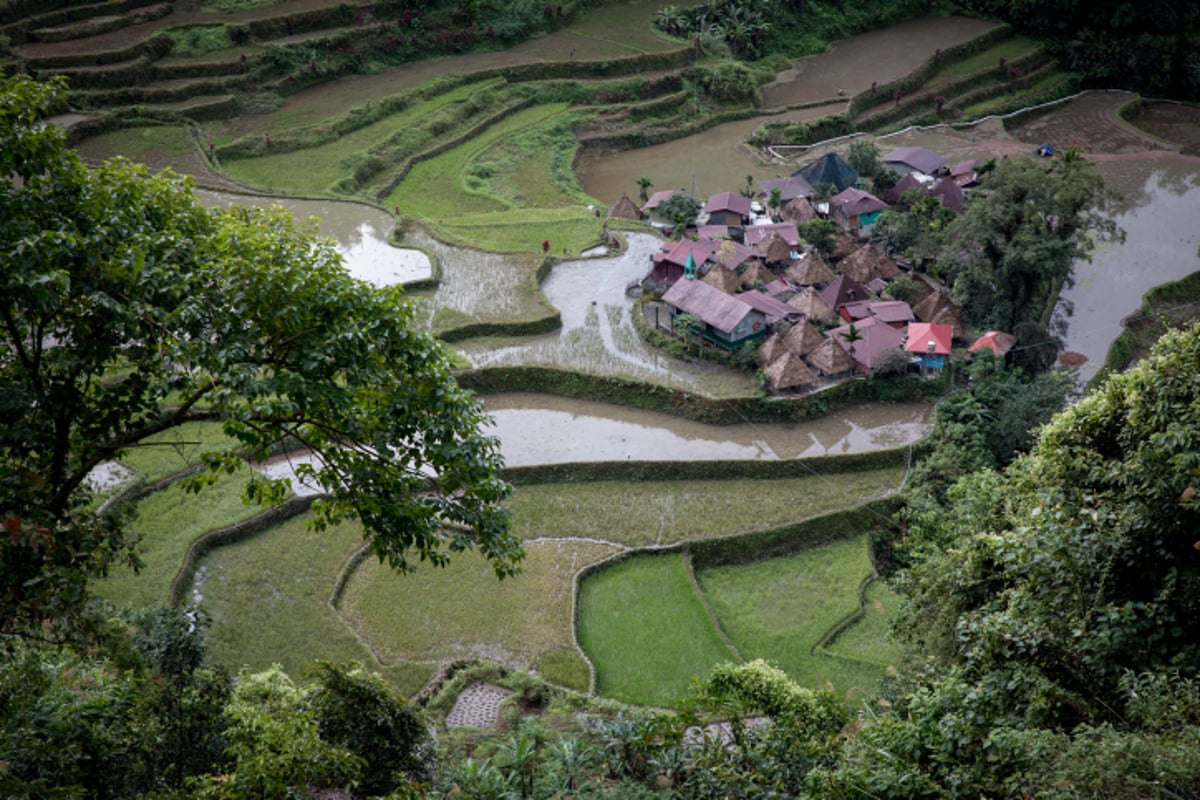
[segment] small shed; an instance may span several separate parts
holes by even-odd
[[[797,198],[790,201],[784,205],[781,211],[781,215],[785,221],[789,221],[795,224],[812,221],[818,219],[818,215],[811,202],[807,198]]]
[[[952,178],[948,177],[940,180],[930,191],[931,195],[937,198],[942,207],[961,214],[966,200],[961,186]]]
[[[953,337],[960,338],[964,336],[961,310],[945,291],[935,291],[927,295],[913,306],[913,312],[917,319],[923,322],[946,325],[951,328]]]
[[[799,355],[806,355],[818,348],[825,338],[816,327],[806,320],[802,320],[794,324],[783,339],[783,343],[787,349]]]
[[[735,294],[740,287],[741,279],[734,270],[728,269],[718,263],[710,265],[701,278],[703,282],[727,294]]]
[[[885,166],[900,175],[911,173],[920,173],[933,176],[946,165],[946,159],[935,153],[925,148],[915,147],[902,147],[894,150],[883,156],[882,160]]]
[[[915,190],[921,190],[925,188],[921,182],[912,172],[904,175],[890,188],[884,192],[883,199],[890,204],[895,205],[905,193]]]
[[[657,212],[658,206],[675,195],[683,193],[680,190],[665,190],[654,192],[648,199],[641,209],[642,214],[649,218],[651,222],[660,225],[673,225],[675,221],[667,219]]]
[[[836,311],[844,304],[871,299],[871,295],[864,286],[844,275],[840,275],[821,291],[821,295],[830,308]]]
[[[774,361],[787,350],[783,342],[783,337],[778,333],[772,333],[762,341],[756,354],[756,362],[761,368]]]
[[[768,264],[782,264],[791,261],[792,247],[777,232],[771,232],[769,237],[758,242],[754,248],[757,254]]]
[[[722,192],[710,196],[703,209],[708,215],[708,224],[721,224],[733,227],[743,227],[749,223],[751,215],[751,199],[734,192]]]
[[[903,273],[896,264],[881,248],[874,244],[864,244],[837,264],[837,271],[848,276],[860,283],[865,284],[877,278],[890,280],[898,277]]]

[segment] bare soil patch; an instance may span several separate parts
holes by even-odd
[[[1200,108],[1173,102],[1147,102],[1130,123],[1156,137],[1178,144],[1180,148],[1180,153],[1187,155],[1200,155]]]
[[[1126,154],[1168,149],[1163,143],[1146,135],[1120,118],[1117,112],[1119,108],[1135,98],[1132,93],[1114,91],[1089,93],[1076,98],[1046,114],[1009,123],[1007,127],[1015,138],[1034,147],[1046,142],[1053,144],[1059,151],[1073,146],[1082,153]]]

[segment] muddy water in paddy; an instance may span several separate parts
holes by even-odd
[[[645,345],[634,328],[631,315],[633,301],[624,294],[627,283],[641,279],[650,267],[650,255],[657,250],[662,240],[650,234],[628,234],[628,247],[620,256],[583,259],[557,264],[542,285],[542,293],[561,314],[562,330],[551,334],[512,341],[477,340],[463,343],[459,348],[475,367],[532,364],[580,370],[588,373],[618,375],[674,386],[716,392],[719,386],[731,386],[739,395],[753,391],[746,375],[711,365],[695,365],[669,357]],[[455,275],[475,275],[475,267],[442,259],[443,271],[449,282],[473,284],[473,279]],[[480,300],[491,303],[496,294],[471,288]],[[435,306],[443,303],[442,290],[434,298]]]
[[[930,404],[866,404],[835,412],[815,420],[792,424],[711,426],[649,411],[537,394],[488,395],[484,402],[495,423],[489,432],[499,437],[507,465],[513,466],[565,462],[747,459],[768,460],[862,452],[906,445],[919,439],[928,429],[932,410]]]
[[[1125,244],[1100,244],[1091,261],[1075,264],[1075,285],[1063,291],[1062,300],[1074,307],[1066,322],[1065,349],[1085,355],[1088,360],[1080,369],[1080,378],[1086,382],[1103,365],[1109,347],[1121,331],[1120,320],[1138,308],[1143,294],[1154,286],[1179,279],[1200,270],[1200,231],[1195,223],[1200,216],[1200,161],[1193,163],[1150,156],[1142,159],[1099,163],[1096,170],[1126,198],[1112,218],[1126,233]],[[1059,305],[1059,319],[1065,307]]]
[[[278,205],[288,209],[299,220],[318,217],[320,235],[333,238],[349,272],[354,276],[380,286],[413,281],[431,277],[431,263],[427,254],[418,250],[393,247],[386,238],[393,225],[391,216],[373,207],[355,203],[241,195],[197,189],[195,193],[202,204],[208,207],[225,207],[239,205],[268,207]]]
[[[881,84],[903,77],[934,56],[936,50],[949,48],[974,38],[996,26],[993,22],[963,17],[930,17],[899,23],[885,29],[867,32],[832,44],[823,53],[801,59],[762,90],[764,107],[770,108],[834,97],[840,88],[847,97],[870,89],[873,80]]]

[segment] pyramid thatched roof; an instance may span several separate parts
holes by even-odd
[[[764,258],[769,263],[778,263],[789,261],[791,256],[791,247],[778,233],[772,232],[768,238],[755,245],[754,249],[756,253]]]
[[[920,321],[934,324],[949,325],[953,330],[953,336],[960,339],[964,334],[961,310],[945,292],[932,292],[913,306],[913,313]]]
[[[807,286],[827,283],[836,277],[834,273],[820,256],[813,252],[806,252],[788,267],[784,274],[794,285]]]
[[[756,355],[756,361],[760,367],[770,364],[786,351],[782,336],[777,333],[772,333],[760,345]]]
[[[744,289],[754,288],[756,281],[760,281],[764,286],[772,282],[776,277],[767,267],[760,263],[754,262],[739,277],[740,281],[739,286]]]
[[[786,220],[795,223],[799,223],[812,221],[818,218],[816,211],[809,200],[803,197],[797,197],[784,205],[780,212],[782,217]]]
[[[618,200],[609,210],[608,215],[611,218],[622,218],[636,221],[640,219],[641,213],[639,209],[624,192]]]
[[[713,264],[701,278],[703,282],[728,294],[734,294],[739,288],[741,281],[740,277],[732,270],[725,267],[720,264]]]
[[[860,242],[856,237],[844,230],[839,228],[835,236],[835,245],[831,257],[835,259],[843,258],[851,254],[860,246]]]
[[[888,280],[901,276],[902,272],[892,259],[880,248],[873,244],[864,244],[838,263],[838,271],[849,276],[860,283],[866,284],[877,278]]]
[[[784,346],[791,352],[801,355],[806,355],[817,349],[824,340],[822,334],[808,320],[804,320],[792,326],[783,340]]]
[[[810,386],[817,382],[817,378],[799,355],[789,351],[785,351],[765,368],[769,386],[775,392],[784,390]]]
[[[826,338],[818,347],[807,355],[808,363],[818,370],[821,374],[826,376],[840,374],[854,370],[857,366],[854,360],[847,351],[831,338]]]
[[[788,304],[802,313],[810,320],[823,321],[832,319],[836,316],[833,309],[815,288],[809,286],[787,301]]]

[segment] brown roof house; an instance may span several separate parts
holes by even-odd
[[[624,192],[617,201],[609,210],[607,215],[611,218],[621,218],[636,221],[641,219],[641,211]]]
[[[785,270],[784,275],[794,284],[801,286],[808,286],[827,283],[835,279],[836,275],[816,252],[809,251],[803,253]]]
[[[830,218],[839,224],[844,230],[856,232],[859,237],[865,238],[882,212],[890,206],[870,193],[851,187],[834,196],[830,201]]]
[[[828,336],[833,339],[851,355],[863,371],[870,372],[874,369],[877,361],[885,351],[904,348],[906,337],[904,332],[891,327],[874,318],[870,318],[852,324],[860,338],[852,343],[849,339],[850,324],[828,331]]]
[[[800,236],[796,224],[789,222],[760,224],[750,226],[744,230],[744,242],[748,247],[752,247],[770,239],[773,234],[781,238],[793,249],[799,249],[801,242]]]
[[[947,177],[939,181],[930,191],[931,195],[937,198],[942,207],[961,214],[965,201],[964,193],[960,185],[951,178]]]
[[[748,198],[734,192],[723,192],[712,195],[709,199],[702,210],[709,215],[707,224],[721,224],[733,227],[743,227],[749,224],[751,216],[751,205],[752,201]]]
[[[727,294],[734,294],[741,288],[741,278],[734,269],[728,269],[718,263],[710,264],[699,280],[717,289]]]
[[[662,191],[654,192],[648,199],[641,209],[642,214],[649,218],[650,222],[657,226],[674,226],[674,220],[667,219],[657,212],[658,206],[670,198],[678,194],[682,194],[681,190],[664,190]]]
[[[660,289],[671,286],[683,277],[690,261],[694,270],[698,273],[704,270],[706,263],[713,260],[715,253],[720,249],[720,243],[713,240],[684,240],[665,242],[658,251],[651,256],[652,266],[649,274],[643,283],[650,282]]]
[[[779,265],[790,263],[794,249],[787,241],[776,232],[771,232],[768,237],[757,242],[754,246],[755,252],[766,264]],[[751,226],[747,233],[756,226]]]
[[[765,315],[766,323],[770,324],[780,320],[795,322],[800,320],[801,315],[796,309],[784,302],[777,300],[762,290],[749,290],[735,296]]]
[[[915,190],[922,190],[925,188],[921,181],[912,173],[908,173],[903,176],[890,188],[884,192],[883,199],[888,203],[894,205],[905,193]]]
[[[802,313],[808,320],[821,321],[833,320],[837,316],[832,308],[815,288],[811,286],[806,288],[791,298],[786,303]]]
[[[798,176],[758,181],[763,197],[769,199],[772,189],[779,188],[781,193],[781,203],[786,204],[797,198],[811,198],[815,193],[813,187],[803,177]]]
[[[766,335],[767,325],[765,314],[734,295],[729,295],[698,280],[679,280],[662,296],[673,318],[679,314],[693,314],[701,320],[704,326],[702,333],[707,339],[727,348],[732,348],[753,337]]]
[[[892,151],[881,158],[884,166],[900,175],[911,173],[920,173],[933,176],[946,165],[946,159],[925,148],[915,147],[902,147]]]
[[[859,301],[870,300],[871,296],[865,287],[845,275],[839,275],[836,279],[821,290],[821,296],[830,307],[836,312],[845,304]]]

